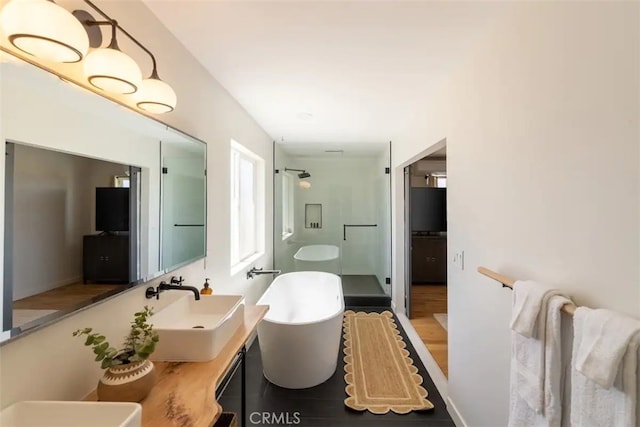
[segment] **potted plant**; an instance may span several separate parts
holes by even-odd
[[[154,312],[146,305],[143,310],[135,313],[129,333],[125,338],[122,346],[119,350],[111,346],[104,335],[95,332],[90,328],[80,329],[74,332],[72,336],[86,336],[85,345],[91,347],[96,355],[95,361],[101,362],[101,367],[106,370],[97,387],[98,398],[102,401],[120,401],[139,402],[147,396],[156,381],[156,373],[152,362],[147,359],[152,354],[159,339],[157,332],[153,331],[153,325],[146,321]]]

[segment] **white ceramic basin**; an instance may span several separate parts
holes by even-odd
[[[244,310],[243,297],[238,295],[202,295],[200,300],[195,300],[193,295],[189,293],[153,315],[150,320],[159,336],[159,341],[151,359],[158,361],[188,361],[195,362],[208,361],[215,358],[244,321]]]
[[[140,404],[119,402],[90,402],[68,401],[24,401],[13,404],[0,412],[0,426],[5,427],[85,427],[89,426],[96,427],[140,427],[142,411]]]

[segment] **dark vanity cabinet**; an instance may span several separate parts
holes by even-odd
[[[102,235],[85,235],[83,238],[83,279],[84,283],[93,282],[129,283],[129,235],[122,235],[104,234]]]
[[[412,251],[411,255],[412,265],[412,279],[413,283],[421,283],[446,284],[447,278],[447,240],[446,236],[428,236],[412,235]]]

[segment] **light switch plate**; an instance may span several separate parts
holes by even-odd
[[[460,251],[458,252],[454,252],[453,259],[452,261],[454,266],[455,266],[460,270],[464,270],[464,251]]]

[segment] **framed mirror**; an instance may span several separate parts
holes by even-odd
[[[194,241],[164,233],[164,242],[179,250],[171,262],[164,262],[161,244],[161,218],[168,217],[163,212],[162,197],[170,196],[161,172],[161,147],[175,146],[198,158],[204,171],[206,144],[166,125],[127,109],[44,70],[4,54],[0,63],[0,138],[7,154],[1,170],[3,197],[4,246],[0,292],[1,319],[0,344],[134,287],[204,254],[205,226],[199,227],[200,232]],[[204,172],[187,200],[176,200],[177,206],[190,206],[189,212],[204,212],[206,204]],[[182,178],[174,185],[178,189],[194,185],[190,178]],[[203,225],[206,216],[202,213],[191,218],[177,218],[198,220]],[[165,197],[167,207],[175,204]],[[180,245],[192,241],[183,251]]]

